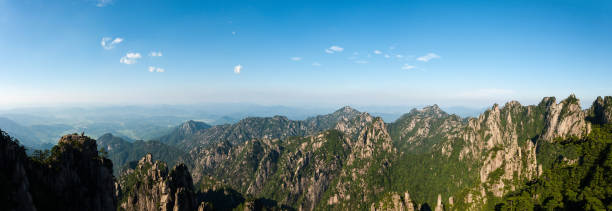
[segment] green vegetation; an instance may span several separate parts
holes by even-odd
[[[612,210],[612,124],[607,125],[593,125],[593,130],[589,136],[583,139],[572,138],[565,141],[548,144],[543,144],[538,155],[549,155],[543,157],[542,164],[547,167],[544,172],[538,179],[529,182],[522,188],[505,196],[501,203],[496,204],[496,210]],[[570,164],[571,159],[575,161],[574,165]]]

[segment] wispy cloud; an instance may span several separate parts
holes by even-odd
[[[368,62],[369,61],[362,60],[359,60],[355,61],[355,63],[360,64],[367,64]]]
[[[234,73],[236,74],[240,74],[242,69],[243,69],[243,66],[239,64],[240,65],[236,65],[234,68]]]
[[[404,57],[403,55],[399,54],[395,56],[397,57],[396,58],[400,59]]]
[[[383,53],[379,50],[374,50],[373,53],[376,54],[381,54]]]
[[[313,61],[312,66],[320,66],[322,65],[318,62],[314,62]]]
[[[101,41],[101,45],[104,49],[109,50],[114,48],[115,46],[123,41],[123,38],[118,37],[113,39],[114,38],[108,37],[103,37]]]
[[[410,70],[415,68],[417,67],[408,64],[404,64],[401,69],[406,70]]]
[[[127,64],[133,64],[137,63],[137,60],[143,57],[141,55],[140,53],[128,53],[120,59],[120,63]]]
[[[97,0],[97,2],[96,6],[99,7],[103,7],[107,6],[107,5],[112,3],[112,0]]]
[[[299,61],[303,59],[300,57],[291,57],[293,58],[289,58],[293,61]]]
[[[341,52],[345,49],[339,46],[333,45],[332,46],[326,49],[325,50],[326,53],[331,54],[337,52]]]
[[[148,69],[149,72],[157,72],[162,73],[166,71],[164,69],[159,67],[149,66]]]
[[[440,56],[434,53],[429,53],[425,55],[417,58],[418,61],[427,62],[433,59],[437,59],[441,57]]]
[[[154,57],[161,57],[162,56],[162,52],[160,51],[156,52],[152,51],[154,52],[150,52],[149,55],[149,56]]]
[[[390,55],[389,54],[385,54],[384,57],[386,58],[390,58]]]

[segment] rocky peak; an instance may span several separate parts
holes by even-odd
[[[554,97],[544,97],[540,103],[539,102],[539,106],[549,107],[550,106],[556,104],[556,98]]]
[[[143,168],[142,167],[148,164],[151,165],[153,164],[152,154],[151,153],[147,153],[144,157],[140,159],[138,163],[138,167],[139,167]]]
[[[591,129],[591,125],[586,119],[586,113],[581,109],[579,100],[573,94],[563,100],[558,104],[554,103],[554,99],[550,104],[551,99],[547,101],[546,116],[544,133],[541,137],[545,140],[552,141],[556,138],[563,138],[571,136],[576,136],[581,137],[589,133]]]
[[[169,171],[166,163],[159,161],[154,161],[150,153],[140,159],[136,168],[126,171],[120,178],[118,182],[119,191],[116,193],[121,202],[120,207],[124,210],[197,210],[197,205],[196,196],[192,178],[187,168],[184,164],[179,164]]]
[[[192,120],[190,120],[184,123],[179,126],[179,131],[183,134],[193,134],[199,131],[200,130],[210,128],[211,126],[203,122],[196,121]]]
[[[560,102],[565,104],[568,105],[573,104],[580,105],[580,101],[579,100],[575,95],[576,94],[569,94],[571,95],[567,97],[567,98]]]
[[[351,118],[341,118],[337,120],[339,121],[335,124],[334,129],[338,130],[346,134],[350,137],[353,137],[361,132],[361,130],[369,124],[373,122],[374,118],[369,114],[365,112],[364,113],[360,113],[357,115]]]
[[[407,114],[410,116],[428,117],[433,118],[440,118],[450,116],[436,104],[433,105],[424,107],[421,109],[413,109]]]
[[[521,102],[515,101],[514,100],[512,101],[507,102],[504,106],[505,109],[513,109],[520,108],[523,106],[519,103]]]
[[[335,111],[333,114],[340,115],[356,115],[360,113],[359,111],[349,106],[345,106]]]
[[[58,147],[59,145],[61,149],[65,145],[69,145],[75,147],[82,152],[87,154],[89,156],[97,156],[98,151],[97,148],[96,140],[95,140],[83,135],[73,134],[62,136],[58,142]]]
[[[603,99],[600,95],[593,103],[591,107],[588,111],[590,120],[594,123],[601,124],[607,124],[612,122],[612,96],[605,96]]]

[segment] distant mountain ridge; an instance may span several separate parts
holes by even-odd
[[[229,141],[233,143],[241,143],[256,138],[266,138],[270,139],[279,138],[283,139],[294,136],[302,136],[309,135],[329,129],[338,121],[351,119],[362,113],[350,107],[346,106],[330,114],[312,117],[305,120],[291,120],[284,116],[264,117],[251,117],[243,119],[234,124],[229,124],[213,126],[209,128],[202,129],[191,135],[191,137],[185,137],[183,141],[168,140],[167,143],[178,143],[178,146],[184,149],[211,144],[217,143],[221,141]]]

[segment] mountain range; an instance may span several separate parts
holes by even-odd
[[[31,203],[36,209],[51,203],[40,197],[42,192],[65,197],[58,191],[75,183],[57,183],[51,188],[38,189],[68,175],[74,181],[86,182],[96,180],[84,192],[99,190],[105,196],[87,195],[83,202],[92,201],[91,211],[109,208],[126,210],[226,210],[230,209],[267,210],[455,210],[612,209],[612,97],[598,97],[589,109],[582,109],[577,98],[572,95],[558,102],[554,97],[546,97],[536,105],[523,105],[513,100],[502,106],[495,104],[477,117],[463,118],[446,112],[436,105],[412,110],[391,122],[347,106],[329,114],[294,120],[282,116],[245,118],[232,124],[212,125],[196,121],[187,121],[161,136],[145,141],[132,142],[111,134],[104,134],[91,146],[92,139],[85,136],[68,135],[61,138],[58,145],[49,151],[37,150],[30,158],[20,151],[25,150],[3,132],[1,172],[21,172],[24,176],[3,173],[2,189],[10,202],[4,210],[21,210]],[[61,172],[83,172],[84,165],[112,173],[115,179],[108,179],[108,172],[100,179],[79,173],[66,174]],[[72,154],[85,153],[90,159],[66,160]],[[41,180],[39,174],[51,171],[49,180]],[[75,204],[53,204],[54,208],[69,208]]]

